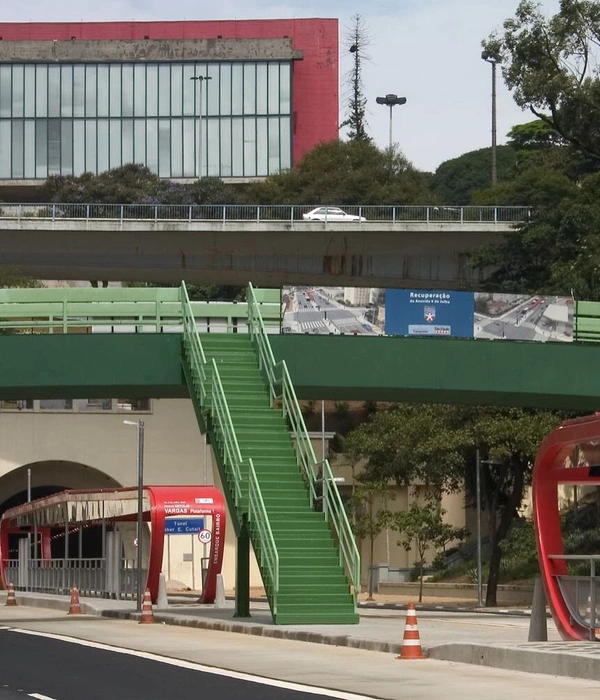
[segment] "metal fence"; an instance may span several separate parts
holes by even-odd
[[[589,630],[589,637],[592,642],[596,638],[600,626],[600,577],[596,574],[600,566],[600,555],[552,555],[551,559],[561,559],[566,561],[569,571],[569,575],[557,575],[557,580],[562,594],[572,618],[579,624]]]
[[[308,221],[304,218],[315,209],[314,205],[174,205],[136,204],[87,204],[58,203],[54,204],[0,204],[0,219],[72,219],[89,221],[98,219],[124,221],[129,220],[179,221],[260,222],[285,222],[291,225],[314,225],[317,221]],[[346,214],[359,219],[349,222],[367,226],[372,222],[403,223],[509,224],[528,221],[532,215],[529,207],[515,206],[498,207],[488,206],[444,206],[440,205],[406,206],[351,206],[341,207]],[[340,222],[334,215],[324,214],[320,222],[336,224]]]
[[[17,590],[66,595],[70,592],[72,586],[76,585],[81,595],[87,597],[126,599],[135,599],[137,592],[136,586],[137,576],[136,563],[134,559],[121,558],[120,569],[116,578],[118,584],[115,588],[115,576],[111,577],[112,584],[108,578],[106,558],[84,558],[80,559],[30,559],[24,562],[17,559],[6,561],[4,567],[7,584],[12,583]],[[143,569],[143,581],[146,574]]]

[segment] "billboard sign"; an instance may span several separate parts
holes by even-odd
[[[464,292],[392,289],[385,291],[385,335],[405,335],[473,337],[474,323],[474,293]]]

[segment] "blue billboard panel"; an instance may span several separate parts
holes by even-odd
[[[474,294],[469,292],[461,292],[391,289],[385,292],[385,335],[411,335],[473,337],[474,329]]]

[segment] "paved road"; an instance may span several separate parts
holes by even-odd
[[[63,635],[97,644],[119,645],[148,654],[158,654],[191,663],[218,666],[238,672],[335,689],[346,695],[330,692],[329,697],[354,697],[347,694],[359,693],[364,696],[396,700],[502,700],[515,696],[544,700],[599,697],[600,682],[538,675],[434,660],[398,661],[393,654],[304,642],[163,625],[141,626],[134,622],[85,617],[70,617],[60,612],[26,607],[10,608],[1,607],[0,624],[39,632]],[[284,698],[288,700],[304,700],[320,692],[317,688],[303,696],[285,688],[279,696],[270,695],[277,689],[270,686],[244,686],[252,695],[213,694],[215,677],[185,667],[177,668],[107,652],[98,657],[96,649],[83,649],[51,639],[31,637],[14,632],[0,631],[0,685],[21,682],[20,688],[58,700],[138,700],[204,698]],[[101,694],[102,686],[89,685],[83,694],[69,694],[71,688],[81,690],[89,671],[102,683],[112,683],[112,677],[127,675],[122,688],[110,695]],[[148,683],[154,683],[146,695],[127,695],[139,681],[146,690],[146,676],[149,672]],[[18,654],[12,653],[16,644],[20,645]],[[0,695],[0,700],[17,697]],[[313,627],[305,627],[307,635]]]
[[[196,700],[199,696],[232,700],[316,700],[322,696],[312,692],[299,692],[284,682],[268,686],[263,680],[244,678],[241,674],[217,673],[210,669],[193,668],[193,664],[178,664],[171,660],[157,660],[90,645],[85,645],[3,628],[0,632],[0,656],[2,660],[0,671],[0,698],[21,698],[25,695],[42,700]]]

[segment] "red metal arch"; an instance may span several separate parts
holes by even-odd
[[[165,518],[170,515],[189,516],[211,515],[213,520],[211,544],[208,569],[202,595],[201,603],[214,603],[216,592],[216,576],[221,572],[224,549],[224,541],[226,522],[226,510],[224,498],[219,490],[211,486],[147,486],[151,501],[150,516],[152,531],[147,587],[149,587],[153,601],[157,599],[159,578],[163,561]]]
[[[535,462],[533,474],[533,507],[536,538],[540,568],[549,606],[559,633],[565,640],[578,640],[589,639],[589,630],[572,618],[565,599],[561,591],[557,576],[567,576],[567,565],[566,560],[552,557],[565,554],[561,530],[558,491],[559,485],[600,485],[600,478],[587,466],[570,466],[565,462],[577,444],[600,440],[600,413],[592,416],[563,422],[561,426],[548,435],[540,447]]]

